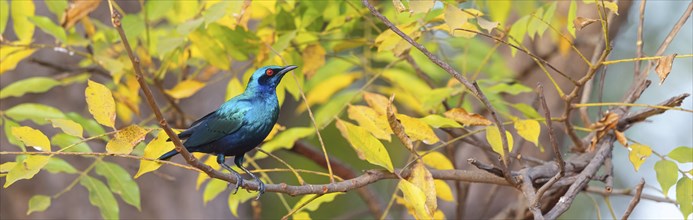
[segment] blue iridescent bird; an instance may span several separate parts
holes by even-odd
[[[244,159],[244,154],[257,146],[267,137],[277,120],[280,110],[276,93],[276,88],[286,73],[297,68],[297,66],[290,65],[285,67],[275,66],[265,66],[255,71],[252,75],[244,92],[222,104],[216,111],[210,113],[194,122],[188,129],[178,134],[179,138],[185,139],[184,145],[188,151],[208,153],[217,156],[217,162],[224,168],[236,176],[238,180],[235,186],[235,194],[243,180],[239,173],[233,170],[225,162],[225,156],[234,156],[234,164],[258,182],[259,186],[259,193],[256,200],[264,193],[265,189],[264,183],[257,177],[242,166]],[[166,160],[177,154],[177,151],[173,150],[162,155],[159,160]]]

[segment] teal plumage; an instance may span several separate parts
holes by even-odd
[[[258,198],[264,193],[265,187],[262,181],[242,166],[244,154],[259,145],[267,136],[278,119],[279,113],[279,107],[275,89],[285,74],[298,67],[291,65],[286,67],[274,66],[266,66],[254,71],[244,92],[222,104],[216,111],[210,113],[194,122],[188,129],[178,134],[179,138],[185,139],[184,146],[191,152],[200,152],[212,154],[217,156],[217,162],[236,176],[239,181],[235,184],[235,192],[242,183],[242,179],[239,174],[230,168],[225,162],[225,156],[234,156],[234,163],[252,177],[259,183],[259,193]],[[165,160],[177,154],[177,151],[173,150],[163,155],[158,159]]]

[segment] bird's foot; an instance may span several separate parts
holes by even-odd
[[[237,177],[237,182],[235,184],[234,191],[233,189],[233,194],[236,194],[238,191],[243,182],[243,180],[241,176],[239,175],[241,174],[235,173],[236,179]],[[230,182],[229,184],[229,188],[231,186]]]
[[[262,196],[261,195],[265,193],[265,185],[261,180],[257,179],[256,180],[258,183],[258,190],[259,192],[255,200],[260,200],[258,199]]]

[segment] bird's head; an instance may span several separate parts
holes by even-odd
[[[258,69],[253,73],[248,83],[248,88],[267,89],[275,89],[282,79],[286,73],[297,68],[298,67],[294,65],[290,65],[282,67],[281,66],[269,65],[271,66],[266,66]]]

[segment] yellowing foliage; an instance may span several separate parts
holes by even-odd
[[[116,115],[116,109],[115,102],[112,95],[111,91],[105,86],[99,83],[89,80],[88,82],[88,86],[85,91],[86,101],[88,106],[89,112],[93,115],[95,120],[102,125],[114,128],[114,126]]]

